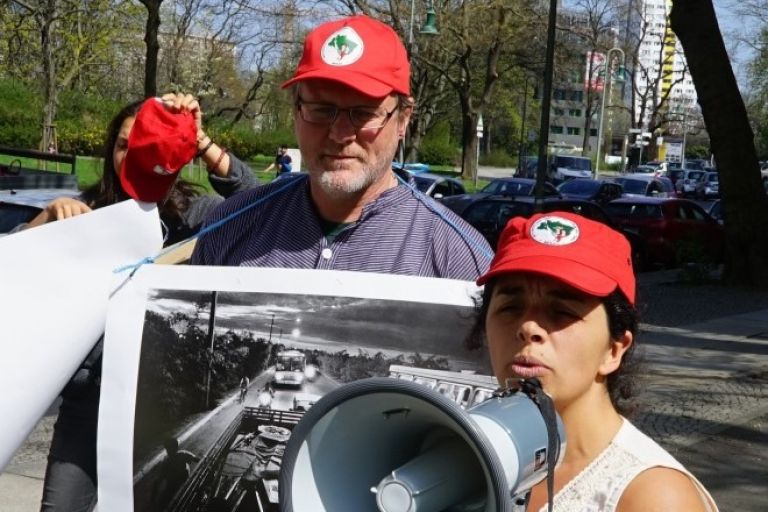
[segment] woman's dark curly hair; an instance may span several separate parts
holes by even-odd
[[[104,164],[101,179],[95,184],[84,191],[82,196],[87,205],[93,209],[111,205],[130,198],[122,188],[119,177],[114,166],[113,153],[122,124],[128,118],[136,116],[144,100],[140,100],[129,104],[124,107],[113,117],[108,126],[103,151]],[[175,183],[166,201],[159,206],[161,217],[166,224],[174,224],[180,221],[182,212],[186,211],[190,204],[192,198],[200,194],[200,190],[198,186],[179,178]]]
[[[629,301],[624,294],[617,289],[609,295],[603,298],[602,302],[606,310],[608,321],[608,327],[611,339],[618,339],[627,331],[632,332],[634,341],[623,355],[622,360],[618,368],[607,377],[607,387],[612,404],[620,414],[627,416],[634,412],[635,406],[629,401],[634,397],[637,377],[640,365],[640,359],[636,351],[636,337],[639,321],[638,311]],[[482,294],[475,298],[476,308],[473,325],[465,341],[466,346],[471,350],[481,349],[485,345],[486,331],[485,327],[488,310],[494,288],[495,280],[493,279],[486,284]]]

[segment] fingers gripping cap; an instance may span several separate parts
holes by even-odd
[[[535,215],[529,219],[518,217],[511,219],[501,234],[497,251],[488,272],[478,279],[477,284],[482,285],[494,276],[514,272],[529,272],[552,277],[588,294],[604,298],[618,288],[634,305],[636,285],[631,257],[631,248],[626,238],[620,233],[603,224],[569,212],[553,212]]]
[[[129,136],[127,152],[120,169],[120,179],[122,187],[129,196],[140,201],[158,202],[165,198],[177,178],[178,173],[194,156],[197,150],[197,127],[193,115],[188,112],[172,112],[165,108],[160,99],[153,98],[145,101],[137,114]]]
[[[403,44],[396,32],[386,24],[369,17],[360,15],[322,24],[310,32],[305,39],[302,57],[292,78],[283,84],[283,89],[306,79],[324,79],[340,83],[354,89],[367,96],[378,98],[386,96],[393,92],[410,96],[409,88],[410,68],[407,53]]]

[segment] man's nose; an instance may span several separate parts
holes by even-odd
[[[330,127],[329,136],[333,141],[339,143],[348,142],[355,139],[357,134],[357,129],[351,122],[349,111],[344,110],[340,110],[336,118]]]

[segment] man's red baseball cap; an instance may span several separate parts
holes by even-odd
[[[410,67],[406,50],[397,33],[389,26],[377,20],[363,15],[358,15],[323,24],[311,31],[305,39],[303,54],[293,77],[282,85],[283,89],[306,79],[324,79],[340,83],[352,88],[367,96],[381,98],[394,92],[409,96]]]
[[[158,202],[164,199],[175,182],[178,173],[187,163],[193,159],[197,151],[197,125],[191,112],[172,112],[165,107],[159,98],[152,98],[145,101],[138,112],[129,136],[127,152],[120,169],[120,179],[122,187],[129,196],[137,200],[148,202]]]
[[[603,298],[618,288],[631,303],[635,303],[636,282],[633,269],[629,242],[622,234],[603,224],[570,212],[553,212],[542,214],[537,214],[528,219],[517,217],[510,220],[501,234],[497,250],[488,272],[477,280],[477,285],[483,285],[495,276],[515,272],[530,272],[555,278],[587,294]]]

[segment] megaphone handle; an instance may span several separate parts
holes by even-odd
[[[547,455],[547,474],[548,512],[552,512],[553,508],[554,484],[554,477],[553,473],[559,454],[560,443],[556,420],[556,414],[551,397],[544,392],[538,379],[534,377],[530,379],[523,379],[520,383],[520,390],[530,397],[532,401],[536,404],[541,413],[547,429],[547,438],[548,442]]]

